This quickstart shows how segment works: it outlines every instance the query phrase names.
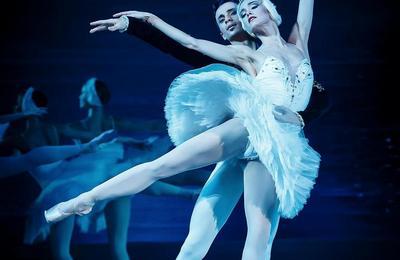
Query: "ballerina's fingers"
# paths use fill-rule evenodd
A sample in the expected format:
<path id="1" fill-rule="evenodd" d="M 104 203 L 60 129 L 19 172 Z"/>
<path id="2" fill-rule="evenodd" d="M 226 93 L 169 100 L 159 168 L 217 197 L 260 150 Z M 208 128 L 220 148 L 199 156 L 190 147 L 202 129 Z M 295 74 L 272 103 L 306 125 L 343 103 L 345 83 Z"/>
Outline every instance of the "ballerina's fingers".
<path id="1" fill-rule="evenodd" d="M 108 27 L 108 30 L 111 31 L 115 31 L 121 29 L 121 26 L 117 24 L 113 25 L 115 26 Z"/>
<path id="2" fill-rule="evenodd" d="M 277 105 L 278 106 L 275 106 L 274 112 L 277 113 L 284 114 L 286 113 L 288 109 L 286 107 Z"/>
<path id="3" fill-rule="evenodd" d="M 96 32 L 108 30 L 108 27 L 106 26 L 98 26 L 94 28 L 89 31 L 90 33 L 94 33 Z"/>
<path id="4" fill-rule="evenodd" d="M 107 19 L 105 20 L 99 20 L 91 22 L 90 23 L 91 26 L 97 26 L 101 25 L 106 26 L 110 26 L 115 25 L 115 24 L 117 21 L 117 19 Z"/>
<path id="5" fill-rule="evenodd" d="M 132 17 L 136 17 L 134 16 L 139 12 L 135 11 L 122 11 L 124 12 L 120 12 L 113 15 L 113 17 L 119 17 L 124 15 Z"/>

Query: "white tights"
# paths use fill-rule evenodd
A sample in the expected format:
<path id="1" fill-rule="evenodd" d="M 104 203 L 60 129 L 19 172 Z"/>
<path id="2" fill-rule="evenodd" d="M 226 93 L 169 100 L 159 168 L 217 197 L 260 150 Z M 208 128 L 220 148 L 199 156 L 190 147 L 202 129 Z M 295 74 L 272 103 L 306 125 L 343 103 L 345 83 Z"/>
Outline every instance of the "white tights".
<path id="1" fill-rule="evenodd" d="M 196 260 L 204 258 L 216 236 L 223 226 L 237 203 L 244 190 L 244 200 L 246 217 L 248 228 L 247 236 L 242 258 L 245 259 L 270 259 L 272 243 L 276 234 L 279 222 L 279 215 L 277 211 L 277 203 L 274 183 L 270 175 L 259 161 L 241 162 L 230 160 L 218 164 L 205 185 L 197 201 L 193 211 L 190 223 L 189 233 L 176 260 Z"/>

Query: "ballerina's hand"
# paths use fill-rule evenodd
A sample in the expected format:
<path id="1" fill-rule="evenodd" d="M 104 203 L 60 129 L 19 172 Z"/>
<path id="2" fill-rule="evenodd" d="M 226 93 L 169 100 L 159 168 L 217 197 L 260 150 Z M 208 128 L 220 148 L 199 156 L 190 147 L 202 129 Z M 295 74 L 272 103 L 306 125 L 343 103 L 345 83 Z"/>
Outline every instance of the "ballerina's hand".
<path id="1" fill-rule="evenodd" d="M 113 129 L 109 130 L 108 130 L 102 133 L 87 143 L 85 143 L 81 145 L 82 149 L 81 148 L 81 153 L 88 153 L 95 152 L 100 145 L 105 143 L 112 142 L 116 137 L 116 131 Z"/>
<path id="2" fill-rule="evenodd" d="M 288 123 L 294 125 L 301 126 L 302 124 L 297 114 L 288 108 L 284 106 L 276 106 L 273 112 L 273 114 L 276 120 L 281 123 Z"/>
<path id="3" fill-rule="evenodd" d="M 102 133 L 98 136 L 92 139 L 89 143 L 94 144 L 92 145 L 97 145 L 111 141 L 115 138 L 116 138 L 117 132 L 116 130 L 112 129 L 111 129 Z"/>
<path id="4" fill-rule="evenodd" d="M 126 16 L 143 20 L 144 21 L 148 21 L 146 20 L 153 16 L 155 16 L 151 13 L 138 11 L 122 11 L 124 12 L 120 12 L 113 15 L 113 17 L 117 17 Z"/>
<path id="5" fill-rule="evenodd" d="M 129 21 L 127 25 L 127 21 L 126 23 L 127 18 L 119 17 L 121 18 L 115 18 L 103 20 L 98 20 L 90 23 L 91 26 L 95 26 L 90 31 L 90 33 L 94 33 L 100 31 L 107 31 L 105 30 L 112 31 L 123 31 L 128 27 Z"/>
<path id="6" fill-rule="evenodd" d="M 88 192 L 86 192 L 73 199 L 58 204 L 48 210 L 44 212 L 45 218 L 48 223 L 58 222 L 72 215 L 76 214 L 81 216 L 90 213 L 92 209 L 95 204 L 94 199 L 90 196 Z"/>

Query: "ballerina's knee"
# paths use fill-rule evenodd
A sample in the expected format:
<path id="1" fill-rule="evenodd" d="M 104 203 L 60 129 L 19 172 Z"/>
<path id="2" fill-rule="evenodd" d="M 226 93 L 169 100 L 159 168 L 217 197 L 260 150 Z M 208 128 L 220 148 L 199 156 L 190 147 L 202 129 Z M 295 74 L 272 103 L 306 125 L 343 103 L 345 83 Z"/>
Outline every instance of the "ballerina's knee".
<path id="1" fill-rule="evenodd" d="M 174 149 L 175 150 L 147 164 L 146 166 L 148 170 L 156 180 L 172 176 L 172 175 L 206 166 L 219 161 L 223 156 L 223 144 L 219 135 L 214 133 L 204 133 L 191 140 L 188 141 Z"/>
<path id="2" fill-rule="evenodd" d="M 205 133 L 203 137 L 203 142 L 200 143 L 194 150 L 194 159 L 197 160 L 199 165 L 208 164 L 219 161 L 223 158 L 224 150 L 224 143 L 220 135 L 216 134 L 218 133 L 208 132 L 210 133 Z"/>

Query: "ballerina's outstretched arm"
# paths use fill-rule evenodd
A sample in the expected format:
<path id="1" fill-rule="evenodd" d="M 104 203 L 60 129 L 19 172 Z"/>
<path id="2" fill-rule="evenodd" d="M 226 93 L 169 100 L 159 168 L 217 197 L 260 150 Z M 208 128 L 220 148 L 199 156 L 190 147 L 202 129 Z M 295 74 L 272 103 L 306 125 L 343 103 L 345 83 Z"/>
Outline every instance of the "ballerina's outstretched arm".
<path id="1" fill-rule="evenodd" d="M 114 17 L 119 17 L 124 15 L 142 20 L 150 24 L 162 32 L 175 41 L 187 48 L 197 51 L 214 59 L 224 62 L 242 67 L 247 72 L 252 75 L 255 75 L 255 71 L 251 63 L 255 58 L 254 52 L 247 46 L 237 45 L 224 45 L 201 39 L 198 39 L 172 26 L 153 14 L 145 12 L 135 11 L 127 11 L 115 14 Z M 90 33 L 105 30 L 116 30 L 121 27 L 121 22 L 114 19 L 108 19 L 104 20 L 100 20 L 89 23 L 90 25 L 95 27 L 90 30 Z"/>
<path id="2" fill-rule="evenodd" d="M 314 0 L 300 0 L 299 5 L 297 20 L 297 24 L 299 28 L 299 32 L 301 37 L 305 43 L 307 43 L 311 29 L 313 16 Z"/>
<path id="3" fill-rule="evenodd" d="M 24 171 L 30 170 L 41 165 L 52 163 L 58 161 L 72 157 L 84 152 L 89 152 L 94 151 L 97 146 L 102 143 L 109 141 L 115 137 L 115 133 L 112 129 L 103 133 L 89 142 L 81 145 L 50 146 L 45 146 L 36 148 L 25 154 L 16 156 L 4 157 L 0 157 L 0 163 L 1 173 L 0 178 L 9 176 L 20 173 Z"/>

